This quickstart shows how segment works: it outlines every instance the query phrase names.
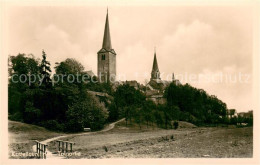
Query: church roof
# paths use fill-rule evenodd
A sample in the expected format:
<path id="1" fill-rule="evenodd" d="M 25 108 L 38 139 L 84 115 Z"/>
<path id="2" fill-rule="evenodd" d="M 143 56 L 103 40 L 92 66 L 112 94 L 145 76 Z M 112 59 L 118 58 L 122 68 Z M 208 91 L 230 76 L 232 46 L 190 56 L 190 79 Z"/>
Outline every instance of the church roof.
<path id="1" fill-rule="evenodd" d="M 106 49 L 107 50 L 111 50 L 112 48 L 110 33 L 109 25 L 108 12 L 107 10 L 106 21 L 105 26 L 103 39 L 103 43 L 102 48 Z"/>
<path id="2" fill-rule="evenodd" d="M 157 60 L 156 55 L 156 51 L 154 54 L 154 58 L 153 65 L 152 72 L 155 71 L 159 71 Z"/>

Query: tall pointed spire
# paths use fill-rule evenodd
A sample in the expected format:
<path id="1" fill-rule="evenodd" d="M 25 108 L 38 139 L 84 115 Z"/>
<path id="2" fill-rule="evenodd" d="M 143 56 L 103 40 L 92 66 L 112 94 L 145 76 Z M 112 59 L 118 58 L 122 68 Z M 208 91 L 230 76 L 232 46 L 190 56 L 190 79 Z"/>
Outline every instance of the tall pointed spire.
<path id="1" fill-rule="evenodd" d="M 152 71 L 159 71 L 157 60 L 156 55 L 156 49 L 154 53 L 154 58 Z"/>
<path id="2" fill-rule="evenodd" d="M 160 74 L 157 61 L 156 55 L 156 51 L 155 49 L 154 55 L 153 68 L 152 69 L 151 76 L 151 80 L 154 79 L 158 80 L 159 78 L 160 80 Z"/>
<path id="3" fill-rule="evenodd" d="M 103 39 L 103 43 L 102 48 L 104 48 L 104 49 L 108 50 L 112 49 L 112 47 L 110 35 L 109 23 L 108 14 L 108 7 L 107 10 L 106 21 L 105 26 Z"/>

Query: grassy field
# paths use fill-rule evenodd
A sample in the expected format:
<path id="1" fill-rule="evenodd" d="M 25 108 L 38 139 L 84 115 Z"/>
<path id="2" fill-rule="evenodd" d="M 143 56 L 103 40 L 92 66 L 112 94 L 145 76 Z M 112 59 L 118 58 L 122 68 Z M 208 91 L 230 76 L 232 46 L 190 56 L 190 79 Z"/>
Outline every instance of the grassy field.
<path id="1" fill-rule="evenodd" d="M 61 135 L 60 133 L 53 132 L 45 129 L 45 128 L 33 125 L 23 123 L 14 121 L 8 121 L 8 128 L 9 134 L 8 132 L 9 140 L 8 144 L 9 148 L 9 153 L 14 152 L 32 152 L 32 146 L 35 145 L 34 139 L 39 141 L 47 139 L 53 137 Z"/>
<path id="2" fill-rule="evenodd" d="M 142 125 L 142 129 L 141 130 L 137 124 L 131 124 L 126 127 L 124 121 L 116 124 L 114 128 L 106 132 L 94 132 L 87 135 L 70 136 L 62 139 L 77 143 L 73 146 L 73 150 L 81 153 L 81 156 L 75 156 L 69 158 L 194 158 L 198 157 L 213 158 L 230 158 L 234 157 L 241 158 L 249 158 L 253 156 L 253 128 L 251 127 L 238 128 L 218 127 L 196 127 L 190 123 L 182 122 L 177 130 L 170 129 L 166 130 L 155 127 Z M 38 140 L 40 141 L 61 135 L 62 134 L 49 131 L 44 128 L 19 122 L 9 121 L 9 152 L 13 151 L 18 152 L 32 152 L 32 146 L 35 144 L 33 140 Z M 49 142 L 48 149 L 52 152 L 57 152 L 57 144 L 54 142 Z"/>
<path id="3" fill-rule="evenodd" d="M 110 131 L 103 133 L 98 133 L 67 138 L 62 139 L 75 142 L 74 151 L 81 152 L 81 156 L 71 157 L 69 158 L 187 158 L 204 157 L 225 158 L 238 157 L 236 158 L 245 157 L 253 157 L 253 131 L 252 127 L 238 128 L 230 128 L 214 127 L 200 128 L 202 127 L 195 128 L 189 127 L 175 130 L 171 129 L 167 130 L 143 126 L 142 130 L 136 125 L 125 126 L 124 122 L 122 122 L 117 124 L 115 128 Z M 53 142 L 49 150 L 53 151 L 57 151 Z"/>

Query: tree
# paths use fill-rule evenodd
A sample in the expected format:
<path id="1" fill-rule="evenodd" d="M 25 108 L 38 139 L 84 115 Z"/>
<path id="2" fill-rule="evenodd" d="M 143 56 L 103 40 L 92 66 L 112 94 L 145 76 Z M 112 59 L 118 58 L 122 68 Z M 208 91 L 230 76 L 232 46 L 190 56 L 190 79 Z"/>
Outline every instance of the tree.
<path id="1" fill-rule="evenodd" d="M 29 85 L 31 88 L 38 85 L 39 63 L 34 57 L 32 54 L 27 55 L 25 54 L 19 54 L 16 56 L 10 56 L 9 58 L 10 64 L 9 73 L 11 78 L 8 80 L 10 81 L 9 84 L 13 85 L 11 86 L 16 86 L 19 91 L 21 92 L 25 91 Z M 29 82 L 29 77 L 32 79 L 30 76 L 34 76 L 32 77 L 36 79 L 33 79 L 33 82 Z"/>
<path id="2" fill-rule="evenodd" d="M 126 122 L 126 126 L 127 124 L 129 119 L 133 118 L 134 113 L 135 112 L 131 109 L 141 107 L 145 100 L 145 96 L 138 90 L 133 87 L 128 85 L 129 84 L 125 84 L 119 86 L 114 94 L 114 102 L 118 110 L 119 117 L 125 117 Z"/>
<path id="3" fill-rule="evenodd" d="M 75 59 L 71 58 L 67 58 L 66 60 L 59 63 L 55 63 L 57 64 L 56 68 L 55 66 L 56 74 L 74 74 L 76 75 L 78 73 L 83 73 L 84 71 L 84 66 L 79 62 Z"/>
<path id="4" fill-rule="evenodd" d="M 43 79 L 42 84 L 43 85 L 45 86 L 43 87 L 47 87 L 47 88 L 51 86 L 51 77 L 50 79 L 51 73 L 50 62 L 46 60 L 46 54 L 44 50 L 42 50 L 42 60 L 40 66 L 40 72 Z"/>
<path id="5" fill-rule="evenodd" d="M 9 59 L 9 71 L 10 77 L 8 87 L 8 108 L 9 118 L 13 120 L 23 121 L 23 117 L 24 115 L 26 102 L 25 98 L 26 96 L 25 94 L 27 90 L 37 88 L 39 83 L 38 79 L 39 69 L 39 64 L 38 60 L 35 59 L 33 55 L 19 54 L 16 56 L 10 56 Z M 29 76 L 33 76 L 34 79 L 33 79 Z M 29 78 L 31 78 L 31 81 L 29 81 Z"/>
<path id="6" fill-rule="evenodd" d="M 53 79 L 54 77 L 53 83 L 56 87 L 73 86 L 77 87 L 81 92 L 81 90 L 85 90 L 87 87 L 88 86 L 84 83 L 91 80 L 91 76 L 86 72 L 85 73 L 84 68 L 82 64 L 76 60 L 72 58 L 67 58 L 66 60 L 59 63 L 56 63 L 55 70 L 56 73 L 54 74 Z"/>
<path id="7" fill-rule="evenodd" d="M 117 108 L 114 102 L 111 102 L 113 103 L 109 104 L 108 108 L 109 114 L 108 121 L 111 122 L 116 121 L 119 117 L 118 109 Z"/>
<path id="8" fill-rule="evenodd" d="M 8 110 L 10 119 L 22 121 L 39 125 L 49 129 L 63 131 L 66 126 L 68 132 L 77 131 L 81 131 L 85 127 L 89 127 L 93 130 L 102 129 L 108 117 L 108 112 L 104 104 L 95 96 L 88 94 L 84 83 L 78 82 L 71 82 L 66 81 L 59 83 L 54 87 L 51 87 L 51 73 L 50 64 L 46 59 L 46 55 L 44 51 L 42 51 L 42 59 L 40 63 L 31 55 L 20 54 L 16 56 L 10 56 L 9 63 L 9 76 L 17 75 L 14 79 L 10 78 L 8 89 L 9 105 Z M 84 68 L 80 63 L 73 59 L 67 59 L 59 64 L 55 69 L 57 74 L 61 74 L 61 76 L 68 74 L 84 73 Z M 35 74 L 36 77 L 42 76 L 43 80 L 41 88 L 39 85 L 39 79 L 35 80 L 35 84 L 30 85 L 28 78 Z M 18 81 L 20 75 L 23 75 L 24 80 Z"/>
<path id="9" fill-rule="evenodd" d="M 145 101 L 142 109 L 143 111 L 143 117 L 146 123 L 147 129 L 149 125 L 150 122 L 152 124 L 153 123 L 155 119 L 153 115 L 153 111 L 155 108 L 155 104 L 150 100 L 146 101 Z"/>
<path id="10" fill-rule="evenodd" d="M 33 103 L 29 101 L 27 101 L 25 106 L 25 110 L 24 121 L 27 123 L 36 123 L 40 121 L 41 111 L 33 106 Z"/>
<path id="11" fill-rule="evenodd" d="M 158 109 L 159 110 L 154 111 L 154 114 L 153 112 L 157 126 L 158 127 L 162 127 L 163 123 L 164 125 L 163 116 L 163 112 Z"/>
<path id="12" fill-rule="evenodd" d="M 143 121 L 143 113 L 141 108 L 136 108 L 135 111 L 134 118 L 135 122 L 139 125 L 140 130 L 141 128 L 141 124 Z"/>
<path id="13" fill-rule="evenodd" d="M 81 99 L 71 105 L 68 110 L 66 114 L 66 118 L 68 122 L 67 121 L 66 127 L 68 130 L 73 132 L 82 131 L 86 127 L 90 127 L 92 131 L 93 130 L 97 130 L 102 129 L 108 116 L 108 112 L 104 105 L 105 104 L 100 103 L 98 99 L 94 96 L 85 92 L 81 97 Z"/>
<path id="14" fill-rule="evenodd" d="M 171 109 L 174 107 L 176 114 L 177 118 L 187 121 L 199 124 L 200 123 L 223 123 L 226 117 L 227 108 L 225 103 L 218 99 L 216 96 L 208 95 L 204 90 L 195 88 L 189 85 L 190 84 L 181 85 L 177 85 L 173 83 L 171 83 L 166 89 L 164 94 L 164 98 L 165 96 L 167 100 L 167 106 Z M 165 116 L 168 112 L 171 118 L 172 116 L 175 120 L 174 114 L 170 111 L 165 112 Z"/>
<path id="15" fill-rule="evenodd" d="M 171 119 L 170 116 L 169 111 L 169 107 L 168 107 L 164 105 L 161 107 L 164 115 L 164 128 L 167 129 L 169 124 L 170 124 Z"/>

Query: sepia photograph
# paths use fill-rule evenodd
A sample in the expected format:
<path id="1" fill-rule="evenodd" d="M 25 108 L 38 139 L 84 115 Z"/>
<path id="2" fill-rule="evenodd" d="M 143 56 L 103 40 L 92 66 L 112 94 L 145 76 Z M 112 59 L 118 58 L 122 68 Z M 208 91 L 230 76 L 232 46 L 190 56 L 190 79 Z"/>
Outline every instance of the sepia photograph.
<path id="1" fill-rule="evenodd" d="M 148 160 L 163 161 L 167 160 L 173 164 L 178 157 L 185 161 L 194 158 L 210 163 L 213 158 L 232 162 L 239 158 L 240 162 L 252 162 L 256 157 L 259 132 L 257 124 L 259 107 L 259 1 L 248 1 L 249 3 L 226 3 L 215 1 L 211 3 L 200 2 L 183 3 L 179 1 L 96 1 L 39 1 L 1 1 L 1 90 L 1 105 L 1 126 L 2 147 L 7 147 L 0 153 L 6 155 L 9 162 L 24 159 L 36 162 L 39 158 L 51 161 L 76 161 L 80 159 L 83 163 L 94 159 L 108 161 L 116 159 L 131 160 Z"/>

